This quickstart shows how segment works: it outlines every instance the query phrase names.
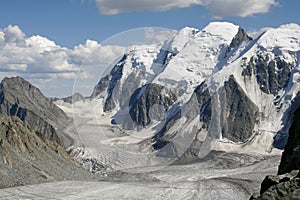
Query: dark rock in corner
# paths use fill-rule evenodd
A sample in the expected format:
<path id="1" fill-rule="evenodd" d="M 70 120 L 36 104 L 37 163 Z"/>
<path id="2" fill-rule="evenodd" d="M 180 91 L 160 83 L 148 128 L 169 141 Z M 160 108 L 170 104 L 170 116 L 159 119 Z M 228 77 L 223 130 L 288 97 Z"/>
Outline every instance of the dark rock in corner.
<path id="1" fill-rule="evenodd" d="M 300 107 L 295 111 L 292 124 L 289 130 L 289 135 L 287 144 L 282 155 L 281 161 L 278 172 L 279 175 L 275 176 L 267 176 L 262 183 L 261 187 L 260 196 L 257 196 L 257 194 L 253 195 L 250 199 L 254 200 L 265 199 L 287 199 L 285 200 L 292 199 L 300 199 L 300 172 L 299 174 L 300 166 Z"/>
<path id="2" fill-rule="evenodd" d="M 260 195 L 261 194 L 262 194 L 266 191 L 271 187 L 274 185 L 279 184 L 280 182 L 280 177 L 278 176 L 273 175 L 270 175 L 266 176 L 261 185 Z"/>
<path id="3" fill-rule="evenodd" d="M 253 200 L 256 199 L 281 199 L 285 198 L 286 199 L 290 199 L 286 197 L 293 195 L 289 193 L 291 193 L 295 190 L 300 190 L 298 179 L 299 170 L 295 170 L 290 173 L 288 173 L 280 175 L 272 175 L 266 176 L 261 185 L 261 188 L 260 193 L 256 194 L 258 193 L 253 194 L 251 198 L 249 198 Z"/>
<path id="4" fill-rule="evenodd" d="M 289 130 L 289 134 L 288 141 L 285 147 L 284 151 L 282 155 L 281 162 L 279 167 L 278 174 L 282 174 L 287 173 L 293 170 L 300 170 L 300 107 L 295 111 L 294 115 L 293 122 Z"/>
<path id="5" fill-rule="evenodd" d="M 300 198 L 300 180 L 299 178 L 295 178 L 295 179 L 288 181 L 279 183 L 272 186 L 262 194 L 259 197 L 258 194 L 255 194 L 250 197 L 250 200 L 299 200 Z"/>

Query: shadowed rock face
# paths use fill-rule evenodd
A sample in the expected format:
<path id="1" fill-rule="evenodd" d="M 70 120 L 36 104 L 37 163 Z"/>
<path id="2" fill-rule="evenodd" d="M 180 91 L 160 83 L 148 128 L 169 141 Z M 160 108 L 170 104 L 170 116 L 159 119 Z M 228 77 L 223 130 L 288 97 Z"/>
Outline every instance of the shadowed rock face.
<path id="1" fill-rule="evenodd" d="M 230 48 L 234 48 L 238 46 L 243 42 L 247 42 L 251 40 L 252 40 L 252 38 L 248 36 L 246 32 L 240 27 L 239 26 L 238 32 L 231 42 L 230 47 Z"/>
<path id="2" fill-rule="evenodd" d="M 155 105 L 158 105 L 156 109 L 159 109 L 163 107 L 166 111 L 177 99 L 177 98 L 172 92 L 164 91 L 163 92 L 164 87 L 160 85 L 152 83 L 153 84 L 146 85 L 141 88 L 137 89 L 133 94 L 129 102 L 130 110 L 129 112 L 132 120 L 138 125 L 145 126 L 151 123 L 150 113 L 150 109 Z M 152 110 L 152 112 L 164 114 L 165 112 L 161 110 Z"/>
<path id="3" fill-rule="evenodd" d="M 245 142 L 253 134 L 253 130 L 256 122 L 257 114 L 259 109 L 247 96 L 243 90 L 236 82 L 233 76 L 230 76 L 229 80 L 225 82 L 224 87 L 225 94 L 226 98 L 224 103 L 226 104 L 224 111 L 224 125 L 222 131 L 222 135 L 228 139 L 237 142 Z"/>
<path id="4" fill-rule="evenodd" d="M 70 120 L 65 113 L 41 93 L 39 89 L 29 83 L 20 77 L 13 77 L 11 78 L 4 78 L 0 85 L 0 113 L 6 115 L 13 116 L 17 116 L 24 122 L 28 124 L 31 128 L 36 130 L 44 137 L 51 140 L 55 141 L 60 144 L 63 144 L 63 139 L 58 133 L 56 129 L 63 126 L 67 124 Z"/>
<path id="5" fill-rule="evenodd" d="M 289 134 L 288 141 L 285 147 L 284 151 L 282 155 L 281 162 L 279 168 L 278 174 L 282 174 L 287 173 L 293 170 L 297 170 L 300 169 L 300 107 L 295 111 L 294 115 L 293 122 L 289 130 Z"/>
<path id="6" fill-rule="evenodd" d="M 175 110 L 173 115 L 167 117 L 166 121 L 163 127 L 153 138 L 154 142 L 153 145 L 154 149 L 160 149 L 167 145 L 172 139 L 172 135 L 165 135 L 166 132 L 175 124 L 177 120 L 184 116 L 186 117 L 188 122 L 189 122 L 199 115 L 200 116 L 200 120 L 203 124 L 202 128 L 207 129 L 210 121 L 211 119 L 211 99 L 207 86 L 204 81 L 194 90 L 193 94 L 188 102 L 181 107 L 175 108 L 177 110 Z M 195 135 L 200 131 L 201 130 L 196 130 Z M 197 141 L 194 142 L 197 143 Z"/>
<path id="7" fill-rule="evenodd" d="M 245 67 L 243 70 L 242 75 L 251 77 L 254 73 L 255 74 L 257 82 L 259 85 L 261 90 L 265 93 L 270 94 L 277 95 L 280 90 L 286 87 L 287 84 L 290 77 L 290 73 L 292 68 L 291 64 L 288 63 L 278 57 L 274 58 L 276 59 L 271 59 L 268 55 L 262 56 L 264 55 L 259 55 L 255 58 L 251 56 L 250 61 Z"/>
<path id="8" fill-rule="evenodd" d="M 118 80 L 119 81 L 122 77 L 123 73 L 123 69 L 127 55 L 125 54 L 120 60 L 118 65 L 115 65 L 112 69 L 109 74 L 104 77 L 100 79 L 99 83 L 96 85 L 92 93 L 91 98 L 94 98 L 100 95 L 102 92 L 107 91 L 107 97 L 104 106 L 103 110 L 106 112 L 112 110 L 115 106 L 114 97 L 113 93 L 116 86 L 117 87 Z"/>

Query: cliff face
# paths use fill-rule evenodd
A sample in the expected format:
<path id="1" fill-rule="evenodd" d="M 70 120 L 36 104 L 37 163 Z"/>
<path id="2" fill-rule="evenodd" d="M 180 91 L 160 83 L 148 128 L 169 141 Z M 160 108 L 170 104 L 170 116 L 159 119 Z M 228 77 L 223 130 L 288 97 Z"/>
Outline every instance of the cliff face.
<path id="1" fill-rule="evenodd" d="M 292 125 L 291 126 L 289 130 L 289 136 L 287 144 L 282 155 L 281 162 L 279 168 L 278 174 L 282 174 L 291 172 L 293 170 L 299 170 L 300 168 L 300 106 L 295 112 Z"/>
<path id="2" fill-rule="evenodd" d="M 31 128 L 36 130 L 40 133 L 42 137 L 55 141 L 59 144 L 63 144 L 62 136 L 58 133 L 57 129 L 62 126 L 68 124 L 69 119 L 65 113 L 41 93 L 39 89 L 29 83 L 20 77 L 13 77 L 11 78 L 4 78 L 0 85 L 0 113 L 5 115 L 12 116 L 17 116 L 24 122 L 28 124 Z"/>

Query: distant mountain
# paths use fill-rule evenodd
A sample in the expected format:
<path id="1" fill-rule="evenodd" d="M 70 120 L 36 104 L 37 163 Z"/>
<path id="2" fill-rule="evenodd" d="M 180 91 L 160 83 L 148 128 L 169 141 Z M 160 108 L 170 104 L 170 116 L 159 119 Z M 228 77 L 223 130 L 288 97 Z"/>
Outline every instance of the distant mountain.
<path id="1" fill-rule="evenodd" d="M 59 108 L 40 92 L 40 90 L 22 78 L 20 77 L 14 77 L 10 78 L 4 78 L 0 85 L 0 113 L 4 115 L 13 116 L 17 116 L 31 128 L 37 130 L 41 136 L 51 140 L 55 141 L 59 144 L 64 145 L 63 136 L 59 133 L 59 129 L 63 126 L 67 125 L 70 121 L 70 118 Z"/>
<path id="2" fill-rule="evenodd" d="M 0 172 L 1 176 L 0 183 L 0 188 L 9 187 L 53 181 L 69 179 L 76 179 L 83 180 L 92 179 L 92 175 L 87 171 L 80 167 L 80 165 L 69 155 L 65 151 L 62 147 L 55 142 L 44 138 L 43 139 L 39 137 L 40 133 L 32 129 L 18 118 L 15 116 L 10 116 L 0 115 Z"/>
<path id="3" fill-rule="evenodd" d="M 198 156 L 204 156 L 210 149 L 240 152 L 270 152 L 273 147 L 281 149 L 285 146 L 288 136 L 288 127 L 290 123 L 289 112 L 300 105 L 298 100 L 300 88 L 299 77 L 300 26 L 296 24 L 283 25 L 278 28 L 268 30 L 253 40 L 241 27 L 225 22 L 213 22 L 201 30 L 186 27 L 181 30 L 173 37 L 161 44 L 132 46 L 125 54 L 97 84 L 90 98 L 102 99 L 103 103 L 102 110 L 113 116 L 112 123 L 121 125 L 124 130 L 144 130 L 148 133 L 152 132 L 151 144 L 154 150 L 160 155 L 175 157 L 183 156 L 187 146 L 197 141 L 201 143 Z"/>
<path id="4" fill-rule="evenodd" d="M 61 98 L 56 98 L 58 97 L 52 98 L 50 98 L 50 101 L 53 102 L 60 100 L 62 100 L 64 102 L 69 103 L 71 104 L 79 101 L 83 101 L 83 102 L 85 101 L 85 97 L 80 93 L 75 93 L 72 95 L 67 97 Z"/>

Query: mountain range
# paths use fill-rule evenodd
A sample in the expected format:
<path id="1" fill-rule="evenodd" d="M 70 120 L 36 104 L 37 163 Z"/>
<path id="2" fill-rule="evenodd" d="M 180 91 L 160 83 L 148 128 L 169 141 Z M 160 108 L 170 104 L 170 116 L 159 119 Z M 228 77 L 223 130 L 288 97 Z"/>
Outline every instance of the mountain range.
<path id="1" fill-rule="evenodd" d="M 102 103 L 99 110 L 112 116 L 112 123 L 121 125 L 124 130 L 136 130 L 142 133 L 151 131 L 153 135 L 151 139 L 152 147 L 160 155 L 165 155 L 171 157 L 181 157 L 193 142 L 200 142 L 202 146 L 198 156 L 203 157 L 211 149 L 227 151 L 244 152 L 271 152 L 273 148 L 283 149 L 287 141 L 289 127 L 292 114 L 299 105 L 299 50 L 300 26 L 296 24 L 290 24 L 267 30 L 256 38 L 252 38 L 239 26 L 225 22 L 213 22 L 201 30 L 186 27 L 181 30 L 173 37 L 161 44 L 132 46 L 108 71 L 94 88 L 91 99 L 100 99 Z"/>
<path id="2" fill-rule="evenodd" d="M 111 158 L 107 156 L 102 161 L 97 158 L 86 158 L 87 154 L 83 147 L 89 145 L 76 146 L 76 138 L 65 132 L 72 123 L 71 114 L 67 115 L 62 109 L 67 104 L 76 110 L 78 105 L 85 109 L 92 108 L 96 110 L 93 114 L 104 127 L 108 127 L 118 136 L 116 140 L 104 140 L 112 143 L 102 145 L 131 148 L 139 147 L 138 151 L 154 153 L 156 157 L 177 160 L 179 164 L 186 164 L 209 158 L 212 152 L 222 152 L 238 154 L 277 155 L 284 149 L 278 173 L 280 175 L 299 169 L 299 131 L 300 83 L 300 26 L 296 24 L 289 24 L 267 30 L 256 38 L 252 38 L 239 26 L 226 22 L 213 22 L 201 30 L 187 27 L 162 43 L 149 45 L 135 45 L 128 48 L 125 54 L 109 67 L 96 85 L 89 98 L 78 94 L 62 99 L 44 97 L 40 90 L 20 77 L 4 78 L 0 85 L 0 109 L 2 126 L 0 143 L 1 167 L 0 173 L 5 175 L 0 187 L 4 187 L 62 179 L 64 172 L 55 170 L 67 166 L 66 174 L 86 174 L 81 167 L 90 162 L 90 171 L 104 170 L 104 165 L 109 165 Z M 298 174 L 292 178 L 287 178 L 267 179 L 263 183 L 261 193 L 254 198 L 263 198 L 264 193 L 270 189 L 274 193 L 281 183 L 298 188 Z M 127 159 L 114 151 L 112 157 L 120 163 Z M 127 137 L 126 145 L 120 144 L 121 137 Z M 26 174 L 36 174 L 32 177 L 26 180 Z M 78 133 L 80 139 L 80 126 L 73 135 Z M 78 117 L 81 124 L 85 121 Z M 85 136 L 94 139 L 94 135 Z M 121 130 L 122 134 L 117 134 Z"/>

